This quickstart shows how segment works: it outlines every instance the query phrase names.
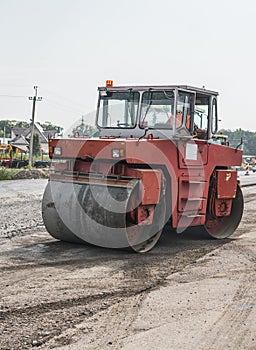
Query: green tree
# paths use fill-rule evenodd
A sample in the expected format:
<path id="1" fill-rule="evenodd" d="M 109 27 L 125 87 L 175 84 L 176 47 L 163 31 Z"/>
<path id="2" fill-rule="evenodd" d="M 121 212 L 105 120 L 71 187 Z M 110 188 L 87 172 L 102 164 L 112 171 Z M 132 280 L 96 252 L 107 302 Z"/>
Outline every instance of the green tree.
<path id="1" fill-rule="evenodd" d="M 39 134 L 35 133 L 33 136 L 33 155 L 38 156 L 41 154 L 41 146 L 39 136 Z"/>
<path id="2" fill-rule="evenodd" d="M 229 140 L 230 146 L 235 147 L 240 143 L 242 137 L 243 141 L 243 153 L 246 155 L 256 155 L 256 132 L 254 132 L 246 130 L 240 128 L 233 131 L 228 129 L 226 130 L 222 130 L 223 134 L 227 135 Z"/>
<path id="3" fill-rule="evenodd" d="M 56 125 L 51 124 L 49 121 L 49 123 L 45 123 L 39 122 L 37 123 L 42 127 L 44 131 L 49 130 L 58 130 L 58 134 L 61 134 L 63 130 L 63 127 Z"/>
<path id="4" fill-rule="evenodd" d="M 12 128 L 17 127 L 24 128 L 28 128 L 31 124 L 30 122 L 13 120 L 0 120 L 0 136 L 2 137 L 11 138 L 11 132 Z M 63 130 L 64 129 L 60 126 L 54 125 L 50 123 L 45 124 L 43 123 L 38 122 L 39 124 L 43 129 L 44 130 L 58 130 L 58 134 L 61 134 Z"/>
<path id="5" fill-rule="evenodd" d="M 27 128 L 31 125 L 27 122 L 23 121 L 18 121 L 15 123 L 15 127 L 26 128 Z"/>
<path id="6" fill-rule="evenodd" d="M 11 129 L 12 129 L 14 125 L 14 121 L 12 120 L 0 120 L 0 125 L 1 135 L 2 135 L 6 134 L 5 135 L 6 138 L 10 138 L 11 136 Z"/>
<path id="7" fill-rule="evenodd" d="M 4 136 L 4 133 L 6 138 L 10 138 L 11 136 L 11 132 L 12 128 L 16 127 L 20 127 L 25 128 L 29 127 L 30 124 L 24 121 L 10 120 L 0 120 L 0 135 Z"/>
<path id="8" fill-rule="evenodd" d="M 248 135 L 247 142 L 247 149 L 248 153 L 246 154 L 251 155 L 256 155 L 256 133 L 253 135 L 254 134 Z"/>

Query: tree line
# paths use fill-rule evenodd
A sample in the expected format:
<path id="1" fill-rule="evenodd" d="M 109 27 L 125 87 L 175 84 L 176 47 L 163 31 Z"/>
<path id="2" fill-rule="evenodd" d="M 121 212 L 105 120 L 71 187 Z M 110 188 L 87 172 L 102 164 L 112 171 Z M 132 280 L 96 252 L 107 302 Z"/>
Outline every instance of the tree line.
<path id="1" fill-rule="evenodd" d="M 230 146 L 235 147 L 241 142 L 241 138 L 243 141 L 243 153 L 246 155 L 256 155 L 256 132 L 245 130 L 244 130 L 240 128 L 233 131 L 229 129 L 223 129 L 222 132 L 223 134 L 228 136 L 228 139 Z"/>
<path id="2" fill-rule="evenodd" d="M 11 137 L 11 132 L 12 128 L 17 127 L 24 128 L 28 128 L 31 124 L 25 121 L 9 120 L 0 120 L 0 137 L 12 138 Z M 52 123 L 46 123 L 38 122 L 38 124 L 42 127 L 44 131 L 49 130 L 58 130 L 59 135 L 63 130 L 64 129 L 60 126 L 51 124 Z"/>

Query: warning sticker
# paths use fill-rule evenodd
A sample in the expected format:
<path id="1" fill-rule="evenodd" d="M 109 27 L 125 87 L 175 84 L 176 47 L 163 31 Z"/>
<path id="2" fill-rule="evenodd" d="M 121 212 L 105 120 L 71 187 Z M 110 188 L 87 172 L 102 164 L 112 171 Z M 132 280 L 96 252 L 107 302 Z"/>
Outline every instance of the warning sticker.
<path id="1" fill-rule="evenodd" d="M 188 160 L 197 160 L 198 149 L 198 145 L 194 143 L 193 144 L 189 143 L 187 143 L 186 146 L 186 150 L 185 159 Z"/>

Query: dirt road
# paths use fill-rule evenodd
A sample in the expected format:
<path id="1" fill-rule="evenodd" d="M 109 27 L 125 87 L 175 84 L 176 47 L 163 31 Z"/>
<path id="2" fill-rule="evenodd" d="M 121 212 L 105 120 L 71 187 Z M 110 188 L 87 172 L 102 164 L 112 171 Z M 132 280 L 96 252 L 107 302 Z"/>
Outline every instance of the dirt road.
<path id="1" fill-rule="evenodd" d="M 256 276 L 255 272 L 256 254 L 255 204 L 256 200 L 255 187 L 244 189 L 246 208 L 243 221 L 233 239 L 220 241 L 198 239 L 196 231 L 179 235 L 170 232 L 167 226 L 157 247 L 152 251 L 144 255 L 135 254 L 83 245 L 74 245 L 55 241 L 49 237 L 44 229 L 40 212 L 40 201 L 46 180 L 34 180 L 35 182 L 26 182 L 27 191 L 14 191 L 9 199 L 2 190 L 1 216 L 6 219 L 0 223 L 0 268 L 1 272 L 0 289 L 0 349 L 126 349 L 221 349 L 256 349 Z"/>

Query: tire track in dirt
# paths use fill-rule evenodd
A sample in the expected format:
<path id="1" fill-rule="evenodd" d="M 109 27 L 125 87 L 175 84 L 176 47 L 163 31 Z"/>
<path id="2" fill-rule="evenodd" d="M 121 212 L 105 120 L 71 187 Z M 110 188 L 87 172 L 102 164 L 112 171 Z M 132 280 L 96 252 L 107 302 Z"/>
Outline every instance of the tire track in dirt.
<path id="1" fill-rule="evenodd" d="M 41 347 L 49 342 L 57 344 L 64 339 L 61 335 L 72 331 L 86 320 L 86 323 L 100 312 L 107 313 L 109 308 L 124 303 L 123 310 L 125 310 L 125 301 L 145 296 L 151 290 L 156 289 L 165 282 L 165 277 L 174 271 L 179 270 L 217 246 L 210 241 L 208 246 L 198 242 L 193 246 L 187 246 L 186 252 L 180 250 L 178 245 L 175 252 L 167 248 L 159 247 L 159 253 L 140 256 L 132 254 L 109 253 L 105 251 L 103 257 L 100 253 L 97 257 L 85 259 L 84 254 L 91 250 L 96 252 L 95 248 L 85 247 L 83 255 L 80 246 L 77 247 L 79 255 L 74 257 L 75 261 L 70 260 L 68 254 L 65 259 L 58 260 L 54 246 L 48 262 L 41 262 L 36 255 L 29 268 L 24 261 L 24 255 L 22 260 L 16 259 L 16 266 L 10 266 L 6 269 L 2 269 L 2 277 L 6 288 L 2 289 L 1 293 L 4 297 L 0 314 L 0 350 L 9 348 L 18 350 L 29 349 L 35 339 Z M 88 272 L 98 265 L 97 270 L 102 266 L 112 266 L 107 271 L 103 280 L 104 273 L 98 276 L 92 271 L 93 281 L 88 279 Z M 19 292 L 19 297 L 16 303 L 15 293 Z M 81 274 L 75 279 L 75 283 L 71 284 L 77 274 Z M 23 237 L 18 239 L 21 245 Z M 181 239 L 182 245 L 188 245 Z M 78 297 L 74 297 L 78 293 L 83 293 Z M 55 268 L 58 273 L 52 274 Z M 121 333 L 122 326 L 120 324 L 119 328 Z M 9 292 L 7 300 L 5 294 Z M 163 254 L 159 257 L 161 250 Z M 82 275 L 87 276 L 85 280 Z M 19 264 L 25 268 L 20 268 Z M 8 334 L 12 334 L 11 339 Z"/>
<path id="2" fill-rule="evenodd" d="M 256 278 L 252 278 L 252 274 L 249 277 L 244 274 L 240 281 L 239 286 L 231 303 L 226 308 L 217 321 L 212 324 L 210 332 L 206 335 L 208 336 L 203 338 L 200 344 L 200 349 L 221 350 L 228 348 L 233 349 L 253 349 L 253 343 L 255 340 L 255 345 L 254 349 L 256 349 L 256 335 L 251 332 L 251 328 L 247 327 L 249 322 L 255 322 L 255 315 L 256 317 L 255 308 L 256 304 L 251 302 L 255 294 L 256 290 L 251 288 L 256 282 Z"/>

